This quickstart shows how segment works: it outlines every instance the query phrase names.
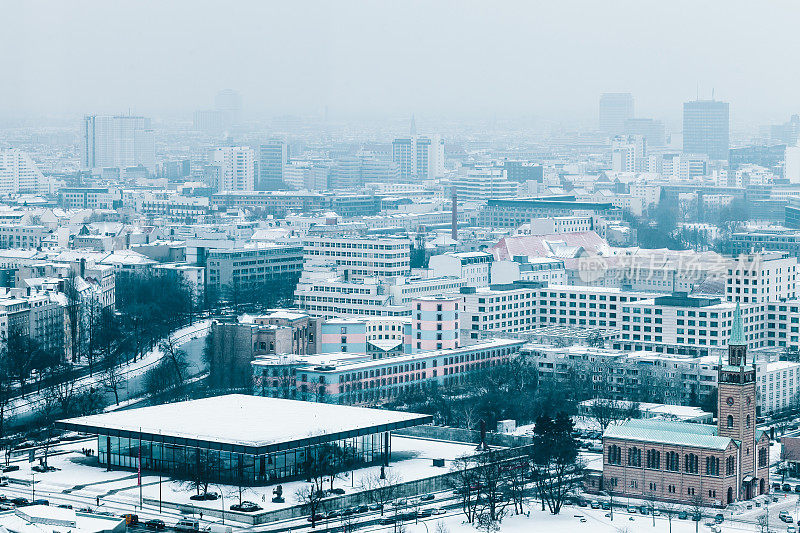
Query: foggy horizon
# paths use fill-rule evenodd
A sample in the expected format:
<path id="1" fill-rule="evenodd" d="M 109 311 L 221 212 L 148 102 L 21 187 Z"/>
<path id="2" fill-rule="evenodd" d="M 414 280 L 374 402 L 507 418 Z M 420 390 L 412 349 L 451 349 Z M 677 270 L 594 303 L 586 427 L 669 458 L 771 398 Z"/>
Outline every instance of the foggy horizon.
<path id="1" fill-rule="evenodd" d="M 241 93 L 245 114 L 323 115 L 326 108 L 330 118 L 423 116 L 436 117 L 524 117 L 584 121 L 596 120 L 598 96 L 604 92 L 631 92 L 636 100 L 636 116 L 678 121 L 683 101 L 711 97 L 730 102 L 733 125 L 760 124 L 783 120 L 799 110 L 793 95 L 796 73 L 787 59 L 800 49 L 790 26 L 800 12 L 800 5 L 786 2 L 758 7 L 741 2 L 720 4 L 616 2 L 612 5 L 582 2 L 553 5 L 410 2 L 402 7 L 361 2 L 336 3 L 306 2 L 289 4 L 244 2 L 228 5 L 213 2 L 109 3 L 88 1 L 75 4 L 7 3 L 4 10 L 12 22 L 0 37 L 6 82 L 0 86 L 0 116 L 12 117 L 106 113 L 181 115 L 212 107 L 215 93 L 228 87 Z"/>

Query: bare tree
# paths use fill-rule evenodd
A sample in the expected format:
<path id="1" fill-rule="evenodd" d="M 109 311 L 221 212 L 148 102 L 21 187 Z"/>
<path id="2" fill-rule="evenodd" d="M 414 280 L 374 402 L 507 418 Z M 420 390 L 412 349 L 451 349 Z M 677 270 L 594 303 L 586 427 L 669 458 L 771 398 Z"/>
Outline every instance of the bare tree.
<path id="1" fill-rule="evenodd" d="M 165 358 L 170 364 L 175 374 L 177 383 L 183 383 L 185 378 L 185 373 L 188 366 L 186 359 L 187 356 L 185 351 L 181 349 L 178 345 L 177 339 L 170 335 L 159 344 L 159 346 Z"/>
<path id="2" fill-rule="evenodd" d="M 313 475 L 310 482 L 299 487 L 295 494 L 303 509 L 310 515 L 312 529 L 316 524 L 318 516 L 323 508 L 324 491 L 322 489 L 322 485 L 325 478 L 321 475 Z"/>
<path id="3" fill-rule="evenodd" d="M 115 401 L 115 405 L 119 406 L 119 392 L 125 381 L 125 379 L 121 373 L 119 368 L 113 361 L 106 369 L 103 374 L 101 382 L 104 389 L 108 392 L 113 393 Z"/>
<path id="4" fill-rule="evenodd" d="M 703 498 L 701 494 L 697 494 L 692 496 L 689 503 L 691 507 L 693 515 L 693 519 L 695 522 L 695 529 L 696 533 L 698 533 L 699 529 L 699 524 L 702 517 L 702 512 L 704 508 L 703 502 Z"/>
<path id="5" fill-rule="evenodd" d="M 457 458 L 452 462 L 451 469 L 454 475 L 449 479 L 454 491 L 458 496 L 461 503 L 462 511 L 465 515 L 468 523 L 473 523 L 476 513 L 476 509 L 479 497 L 477 483 L 477 478 L 471 456 L 462 456 Z"/>
<path id="6" fill-rule="evenodd" d="M 660 505 L 661 512 L 663 512 L 666 517 L 668 521 L 669 527 L 669 533 L 672 533 L 672 521 L 679 511 L 678 506 L 670 502 L 662 502 Z"/>
<path id="7" fill-rule="evenodd" d="M 769 515 L 768 511 L 763 512 L 765 513 L 760 514 L 757 518 L 756 522 L 758 526 L 761 533 L 769 533 Z"/>
<path id="8" fill-rule="evenodd" d="M 361 478 L 360 485 L 370 502 L 378 506 L 382 515 L 387 504 L 395 499 L 398 494 L 398 485 L 402 482 L 402 478 L 394 470 L 382 468 L 381 472 L 375 471 Z"/>
<path id="9" fill-rule="evenodd" d="M 626 401 L 602 398 L 596 398 L 590 402 L 588 409 L 588 416 L 596 422 L 601 431 L 605 431 L 608 426 L 615 422 L 637 416 L 639 408 L 638 404 Z"/>
<path id="10" fill-rule="evenodd" d="M 490 514 L 482 513 L 476 519 L 475 523 L 475 527 L 480 531 L 487 533 L 492 533 L 500 531 L 500 519 L 493 518 Z"/>

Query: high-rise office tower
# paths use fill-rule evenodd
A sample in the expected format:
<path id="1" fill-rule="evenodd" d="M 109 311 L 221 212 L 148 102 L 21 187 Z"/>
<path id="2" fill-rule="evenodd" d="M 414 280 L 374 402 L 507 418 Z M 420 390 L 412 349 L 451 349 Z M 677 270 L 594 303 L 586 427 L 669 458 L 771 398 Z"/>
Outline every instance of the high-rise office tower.
<path id="1" fill-rule="evenodd" d="M 666 146 L 666 139 L 665 126 L 663 122 L 649 118 L 630 118 L 625 123 L 625 135 L 640 135 L 645 138 L 648 147 L 658 148 Z"/>
<path id="2" fill-rule="evenodd" d="M 218 110 L 199 110 L 194 112 L 193 121 L 193 129 L 213 135 L 219 135 L 225 130 L 225 116 L 223 112 Z"/>
<path id="3" fill-rule="evenodd" d="M 256 186 L 256 190 L 279 190 L 285 188 L 284 177 L 284 168 L 288 162 L 288 147 L 286 142 L 281 139 L 274 138 L 260 145 L 259 156 L 259 178 Z"/>
<path id="4" fill-rule="evenodd" d="M 440 177 L 444 170 L 444 142 L 439 135 L 426 136 L 412 135 L 408 137 L 395 139 L 392 144 L 392 159 L 400 168 L 400 175 L 401 179 L 421 178 L 425 179 Z"/>
<path id="5" fill-rule="evenodd" d="M 141 165 L 147 168 L 151 173 L 155 173 L 155 143 L 150 118 L 138 116 L 111 116 L 89 115 L 84 117 L 82 165 L 85 169 L 97 169 L 111 167 L 122 169 Z"/>
<path id="6" fill-rule="evenodd" d="M 216 189 L 220 191 L 249 191 L 254 190 L 255 174 L 255 154 L 251 148 L 243 146 L 221 147 L 212 151 L 209 172 L 215 167 L 219 169 L 212 173 L 217 181 Z"/>
<path id="7" fill-rule="evenodd" d="M 226 89 L 218 92 L 215 98 L 215 109 L 223 113 L 224 128 L 228 128 L 234 126 L 239 125 L 242 105 L 241 95 L 236 91 L 230 89 Z"/>
<path id="8" fill-rule="evenodd" d="M 610 135 L 618 135 L 624 133 L 626 121 L 634 117 L 634 99 L 632 94 L 628 93 L 603 93 L 600 98 L 599 105 L 599 126 L 600 130 Z"/>
<path id="9" fill-rule="evenodd" d="M 683 110 L 683 153 L 704 154 L 713 160 L 729 160 L 729 103 L 713 100 L 697 100 L 684 103 Z"/>

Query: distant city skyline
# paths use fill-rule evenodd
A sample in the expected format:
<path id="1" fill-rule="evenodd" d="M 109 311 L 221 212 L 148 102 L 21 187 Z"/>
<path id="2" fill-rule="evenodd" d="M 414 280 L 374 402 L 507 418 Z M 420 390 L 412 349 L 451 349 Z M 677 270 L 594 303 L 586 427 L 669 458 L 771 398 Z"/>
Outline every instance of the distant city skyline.
<path id="1" fill-rule="evenodd" d="M 767 123 L 786 119 L 800 107 L 795 95 L 796 76 L 785 60 L 800 50 L 791 25 L 800 13 L 800 5 L 784 1 L 766 5 L 676 2 L 644 5 L 636 2 L 547 4 L 515 2 L 492 5 L 464 2 L 411 3 L 400 11 L 387 4 L 367 2 L 312 3 L 240 3 L 235 10 L 188 2 L 117 4 L 90 1 L 76 5 L 31 2 L 7 4 L 4 11 L 10 23 L 0 37 L 4 72 L 15 72 L 0 89 L 0 116 L 113 113 L 132 108 L 136 114 L 189 113 L 211 107 L 217 92 L 230 88 L 241 93 L 244 113 L 324 114 L 327 108 L 331 116 L 388 116 L 400 113 L 457 117 L 530 115 L 568 120 L 596 118 L 597 95 L 606 92 L 630 92 L 635 96 L 637 116 L 679 121 L 683 101 L 714 96 L 731 103 L 732 123 Z M 252 68 L 251 57 L 258 57 L 258 68 Z"/>

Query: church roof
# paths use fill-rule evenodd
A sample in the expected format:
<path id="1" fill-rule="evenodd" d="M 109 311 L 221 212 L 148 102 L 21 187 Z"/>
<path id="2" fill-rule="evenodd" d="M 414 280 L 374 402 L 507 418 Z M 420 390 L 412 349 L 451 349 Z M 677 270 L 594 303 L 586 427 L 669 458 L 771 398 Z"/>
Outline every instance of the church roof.
<path id="1" fill-rule="evenodd" d="M 648 442 L 664 444 L 669 444 L 719 450 L 725 450 L 730 444 L 732 439 L 728 437 L 721 437 L 717 435 L 717 426 L 685 422 L 667 421 L 655 419 L 629 419 L 621 424 L 609 426 L 603 434 L 603 438 L 611 438 L 642 442 Z"/>

